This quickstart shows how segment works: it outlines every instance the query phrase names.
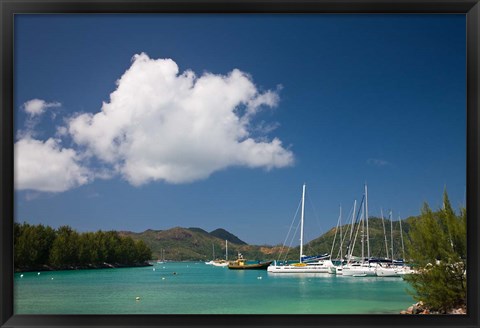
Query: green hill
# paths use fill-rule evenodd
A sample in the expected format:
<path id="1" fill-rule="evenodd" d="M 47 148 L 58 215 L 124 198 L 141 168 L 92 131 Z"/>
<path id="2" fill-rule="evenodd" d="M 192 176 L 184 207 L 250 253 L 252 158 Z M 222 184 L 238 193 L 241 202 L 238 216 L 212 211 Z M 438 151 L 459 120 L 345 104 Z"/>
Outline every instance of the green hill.
<path id="1" fill-rule="evenodd" d="M 211 235 L 224 240 L 227 240 L 232 243 L 240 245 L 247 245 L 247 243 L 241 240 L 236 236 L 225 230 L 220 228 L 210 232 L 210 236 Z"/>
<path id="2" fill-rule="evenodd" d="M 385 246 L 385 237 L 381 218 L 369 217 L 369 231 L 370 253 L 372 257 L 387 257 Z M 326 233 L 305 245 L 305 254 L 317 254 L 330 253 L 337 228 L 336 227 L 331 229 Z M 401 236 L 399 226 L 399 221 L 393 221 L 393 238 L 394 258 L 399 258 L 403 257 L 402 253 Z M 351 229 L 351 225 L 342 225 L 342 234 L 344 238 L 344 242 L 342 246 L 342 250 L 343 256 L 345 256 L 350 235 Z M 390 220 L 385 219 L 385 229 L 387 240 L 389 257 L 391 257 L 391 232 Z M 361 256 L 361 237 L 362 227 L 359 228 L 353 253 L 354 256 Z M 340 256 L 340 229 L 339 227 L 332 256 L 334 259 Z M 404 240 L 406 240 L 412 218 L 402 221 L 402 227 Z M 358 225 L 355 225 L 354 232 L 350 244 L 352 248 Z M 367 256 L 367 244 L 365 235 L 364 255 Z"/>
<path id="3" fill-rule="evenodd" d="M 212 255 L 216 259 L 225 259 L 225 239 L 229 240 L 228 249 L 228 259 L 235 259 L 239 252 L 249 259 L 263 260 L 267 256 L 272 256 L 274 247 L 248 245 L 244 242 L 234 235 L 223 229 L 218 229 L 214 231 L 220 238 L 200 228 L 188 228 L 176 227 L 168 230 L 149 230 L 139 233 L 124 231 L 120 232 L 121 235 L 132 237 L 135 240 L 143 240 L 152 251 L 153 259 L 161 259 L 162 249 L 165 251 L 165 260 L 186 261 L 186 260 L 201 261 L 207 261 L 212 259 Z M 212 253 L 214 248 L 215 254 Z"/>
<path id="4" fill-rule="evenodd" d="M 186 261 L 186 260 L 201 261 L 211 260 L 212 256 L 216 259 L 225 259 L 225 240 L 229 240 L 228 249 L 228 259 L 235 259 L 239 251 L 247 258 L 253 260 L 270 260 L 279 259 L 298 260 L 299 247 L 288 248 L 279 246 L 257 245 L 248 245 L 236 236 L 225 230 L 220 228 L 209 233 L 201 228 L 194 227 L 188 228 L 176 227 L 168 230 L 147 230 L 141 233 L 136 233 L 124 231 L 119 234 L 131 237 L 135 240 L 143 240 L 152 251 L 153 259 L 161 259 L 162 248 L 165 252 L 165 260 Z M 377 218 L 369 218 L 369 236 L 371 256 L 376 257 L 386 257 L 384 230 L 381 219 Z M 337 228 L 336 227 L 306 244 L 304 248 L 304 254 L 310 255 L 330 253 Z M 399 221 L 393 221 L 394 258 L 403 258 L 399 226 Z M 341 229 L 344 237 L 344 242 L 342 248 L 343 256 L 345 256 L 351 229 L 350 225 L 343 225 Z M 390 220 L 385 219 L 385 227 L 387 239 L 389 258 L 391 255 Z M 354 256 L 361 256 L 361 226 L 355 242 Z M 340 236 L 338 231 L 332 256 L 335 258 L 339 257 L 340 241 Z M 402 221 L 402 225 L 405 240 L 413 217 Z M 358 225 L 356 225 L 351 243 L 352 245 Z M 365 256 L 367 256 L 367 247 L 365 241 Z M 213 256 L 213 249 L 216 251 Z"/>

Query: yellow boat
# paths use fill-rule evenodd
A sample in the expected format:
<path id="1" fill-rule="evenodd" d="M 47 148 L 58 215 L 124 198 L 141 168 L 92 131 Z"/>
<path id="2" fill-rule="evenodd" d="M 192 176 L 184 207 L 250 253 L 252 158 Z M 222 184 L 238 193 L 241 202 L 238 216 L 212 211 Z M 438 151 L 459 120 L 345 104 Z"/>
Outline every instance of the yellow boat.
<path id="1" fill-rule="evenodd" d="M 228 264 L 228 268 L 234 270 L 266 270 L 267 268 L 273 261 L 262 262 L 254 263 L 247 263 L 247 260 L 243 258 L 244 257 L 240 254 L 239 253 L 238 259 L 234 261 L 232 261 Z"/>

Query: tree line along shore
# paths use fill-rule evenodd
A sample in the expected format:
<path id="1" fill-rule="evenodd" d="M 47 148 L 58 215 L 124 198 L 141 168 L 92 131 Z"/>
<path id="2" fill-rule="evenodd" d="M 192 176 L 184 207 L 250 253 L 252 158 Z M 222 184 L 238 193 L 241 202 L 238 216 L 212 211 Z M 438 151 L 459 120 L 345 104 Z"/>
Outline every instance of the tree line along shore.
<path id="1" fill-rule="evenodd" d="M 68 226 L 62 226 L 57 229 L 42 225 L 31 225 L 27 223 L 14 224 L 14 267 L 16 272 L 51 270 L 83 269 L 98 268 L 144 266 L 149 265 L 148 261 L 152 256 L 150 248 L 142 241 L 119 235 L 117 231 L 103 231 L 79 233 Z"/>

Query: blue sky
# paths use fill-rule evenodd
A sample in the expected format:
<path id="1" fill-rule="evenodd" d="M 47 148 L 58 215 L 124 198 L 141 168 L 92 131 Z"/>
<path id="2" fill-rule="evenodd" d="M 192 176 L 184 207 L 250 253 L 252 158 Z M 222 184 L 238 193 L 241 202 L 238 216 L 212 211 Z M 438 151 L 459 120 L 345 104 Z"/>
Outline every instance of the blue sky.
<path id="1" fill-rule="evenodd" d="M 15 110 L 16 220 L 57 226 L 67 224 L 80 231 L 107 229 L 139 231 L 177 227 L 225 228 L 251 244 L 277 244 L 284 240 L 300 199 L 302 183 L 307 183 L 306 239 L 314 238 L 336 224 L 340 203 L 345 214 L 362 195 L 365 181 L 369 187 L 369 215 L 380 215 L 380 209 L 392 209 L 395 218 L 419 214 L 423 201 L 438 209 L 445 185 L 456 209 L 464 202 L 466 184 L 465 15 L 17 15 L 15 21 Z"/>

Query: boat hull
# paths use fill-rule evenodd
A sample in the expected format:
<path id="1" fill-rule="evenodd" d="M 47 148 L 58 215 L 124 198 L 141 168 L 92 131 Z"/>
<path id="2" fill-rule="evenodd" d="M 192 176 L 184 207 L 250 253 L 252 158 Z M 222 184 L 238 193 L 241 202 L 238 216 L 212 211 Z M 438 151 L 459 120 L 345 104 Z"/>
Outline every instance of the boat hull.
<path id="1" fill-rule="evenodd" d="M 400 275 L 400 270 L 393 268 L 377 268 L 376 273 L 377 276 L 380 277 L 402 277 L 401 273 Z"/>
<path id="2" fill-rule="evenodd" d="M 334 266 L 329 268 L 329 273 L 331 274 L 342 275 L 343 267 L 339 266 Z"/>
<path id="3" fill-rule="evenodd" d="M 228 268 L 232 270 L 267 270 L 267 269 L 270 265 L 273 262 L 271 261 L 267 262 L 265 262 L 254 264 L 245 264 L 241 265 L 237 264 L 232 264 L 232 263 L 228 265 Z"/>
<path id="4" fill-rule="evenodd" d="M 334 267 L 332 261 L 326 261 L 326 262 L 318 264 L 293 265 L 273 265 L 268 267 L 267 271 L 273 273 L 332 273 L 332 267 Z"/>
<path id="5" fill-rule="evenodd" d="M 354 266 L 352 267 L 348 266 L 344 266 L 342 270 L 342 275 L 345 276 L 361 277 L 370 276 L 376 276 L 376 271 L 374 267 L 362 266 Z"/>

